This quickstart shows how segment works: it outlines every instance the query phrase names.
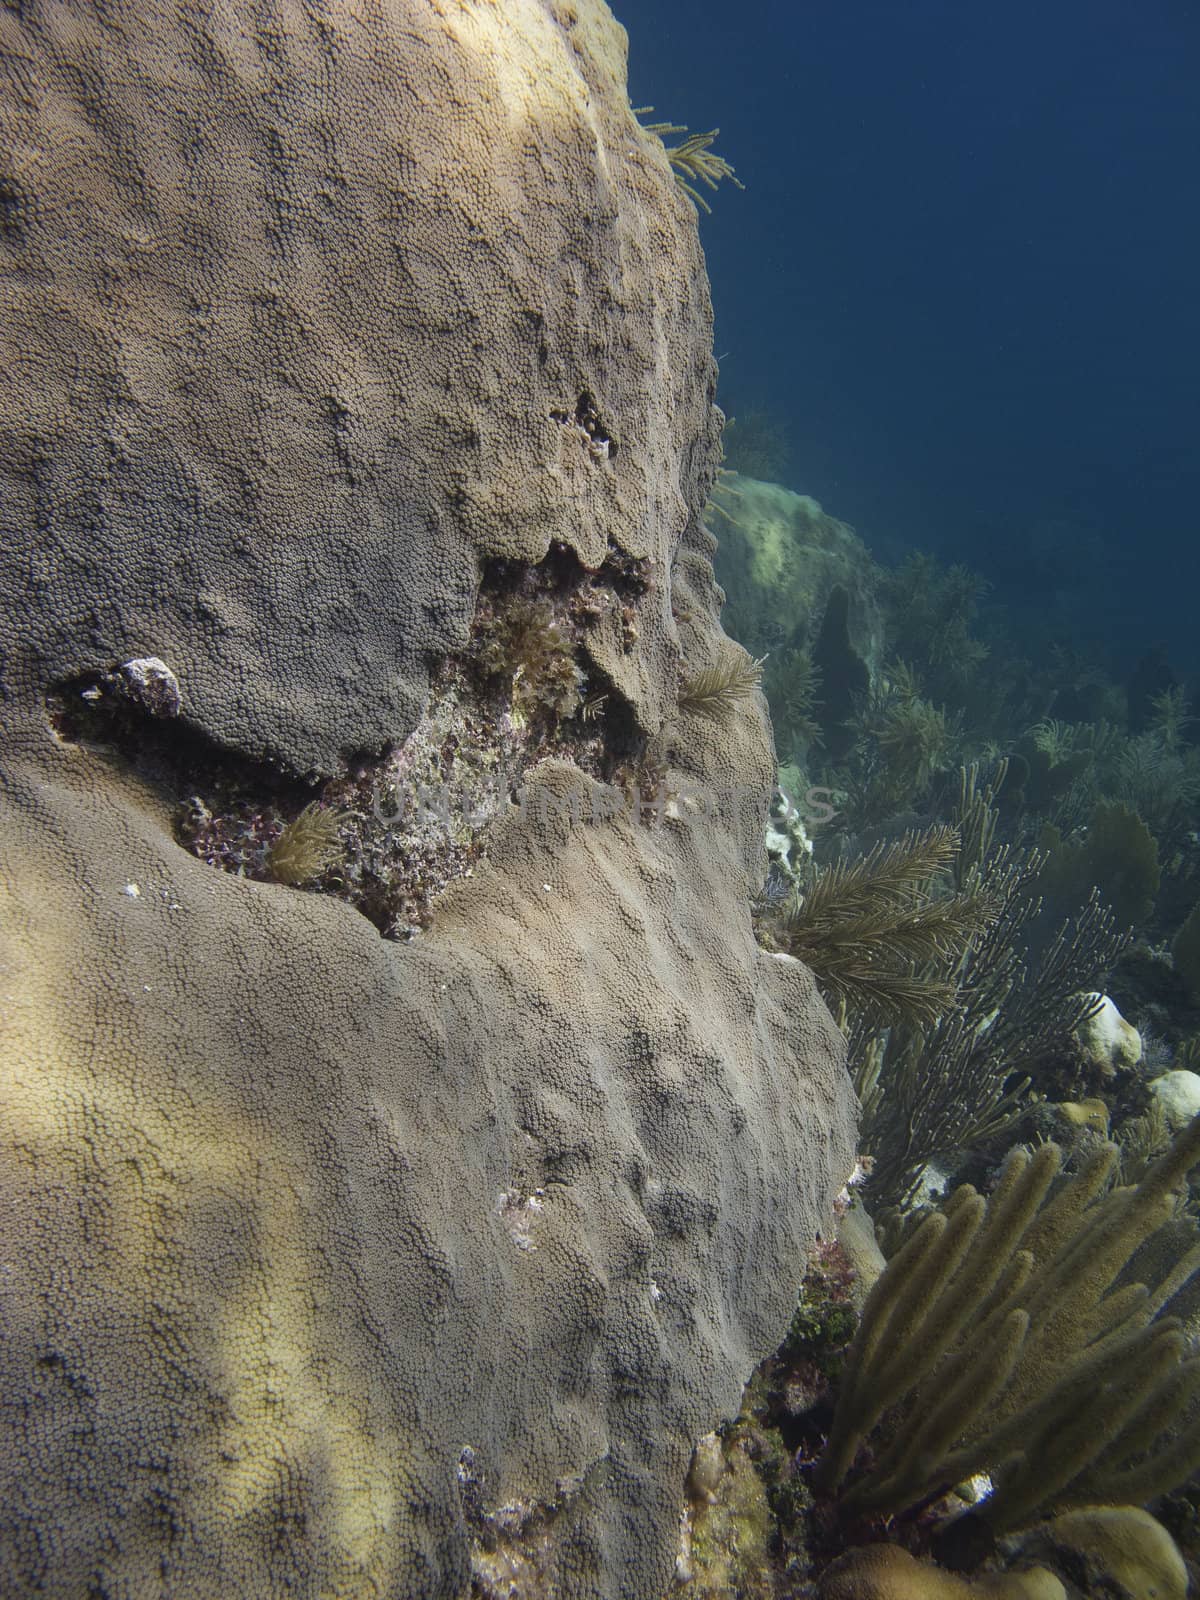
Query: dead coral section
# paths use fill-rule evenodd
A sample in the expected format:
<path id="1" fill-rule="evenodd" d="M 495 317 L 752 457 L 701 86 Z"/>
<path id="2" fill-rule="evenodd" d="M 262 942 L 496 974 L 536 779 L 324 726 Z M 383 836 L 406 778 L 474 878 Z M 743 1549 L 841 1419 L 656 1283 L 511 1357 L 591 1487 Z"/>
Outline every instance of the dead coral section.
<path id="1" fill-rule="evenodd" d="M 562 1532 L 556 1525 L 575 1511 L 587 1478 L 583 1476 L 558 1482 L 553 1499 L 544 1502 L 522 1499 L 498 1506 L 489 1504 L 486 1476 L 473 1448 L 467 1447 L 460 1453 L 457 1475 L 464 1519 L 470 1532 L 471 1570 L 469 1600 L 555 1600 L 555 1538 Z"/>
<path id="2" fill-rule="evenodd" d="M 537 762 L 550 756 L 570 761 L 602 781 L 638 791 L 643 747 L 629 709 L 595 668 L 586 649 L 590 630 L 605 625 L 635 639 L 637 602 L 650 588 L 648 565 L 613 547 L 601 569 L 591 573 L 560 545 L 538 566 L 495 561 L 485 573 L 467 650 L 444 665 L 424 717 L 408 737 L 381 755 L 360 760 L 324 786 L 320 800 L 340 813 L 344 857 L 313 882 L 357 906 L 387 937 L 408 939 L 429 925 L 436 900 L 451 883 L 469 874 L 486 853 L 490 824 L 523 800 L 526 779 Z M 254 834 L 261 824 L 254 814 L 234 809 L 222 838 L 220 822 L 190 833 L 193 847 L 214 865 L 260 877 L 259 861 L 272 859 L 239 849 L 239 828 Z"/>
<path id="3" fill-rule="evenodd" d="M 677 1594 L 684 1600 L 773 1600 L 771 1561 L 772 1514 L 759 1456 L 759 1438 L 753 1428 L 738 1422 L 723 1436 L 709 1433 L 698 1443 L 687 1482 L 688 1496 L 681 1522 L 680 1549 L 676 1564 Z"/>
<path id="4" fill-rule="evenodd" d="M 474 657 L 475 668 L 486 682 L 499 686 L 508 698 L 511 715 L 522 723 L 538 713 L 555 720 L 573 716 L 582 706 L 586 679 L 577 661 L 570 633 L 560 628 L 549 600 L 516 600 L 492 616 L 489 627 L 481 631 Z"/>
<path id="5" fill-rule="evenodd" d="M 53 733 L 65 743 L 112 745 L 121 748 L 136 741 L 139 728 L 153 728 L 159 741 L 167 737 L 166 728 L 182 716 L 183 700 L 177 676 L 159 656 L 132 658 L 108 671 L 85 673 L 57 685 L 47 697 L 46 716 Z"/>
<path id="6" fill-rule="evenodd" d="M 676 1571 L 678 1600 L 777 1600 L 783 1596 L 811 1594 L 806 1582 L 822 1552 L 813 1527 L 814 1503 L 806 1477 L 811 1454 L 796 1419 L 824 1416 L 828 1410 L 831 1379 L 840 1368 L 841 1353 L 853 1334 L 856 1318 L 852 1301 L 854 1271 L 844 1251 L 835 1242 L 819 1242 L 806 1272 L 792 1324 L 781 1349 L 759 1367 L 747 1387 L 738 1418 L 698 1442 L 688 1477 Z"/>
<path id="7" fill-rule="evenodd" d="M 483 830 L 506 807 L 522 766 L 523 740 L 511 724 L 492 720 L 464 694 L 461 682 L 451 675 L 439 685 L 427 711 L 409 737 L 395 748 L 353 761 L 305 804 L 306 791 L 248 783 L 238 767 L 191 770 L 185 775 L 192 787 L 176 807 L 176 836 L 190 851 L 216 869 L 261 881 L 274 881 L 332 894 L 351 903 L 387 937 L 407 938 L 428 924 L 432 902 L 451 882 L 469 872 L 481 854 Z M 298 849 L 316 826 L 316 817 L 336 818 L 337 849 L 327 831 L 329 847 L 322 859 Z M 308 858 L 294 871 L 301 854 Z"/>
<path id="8" fill-rule="evenodd" d="M 478 599 L 469 647 L 461 661 L 465 677 L 494 708 L 513 714 L 522 722 L 539 718 L 546 728 L 573 716 L 607 689 L 592 661 L 591 639 L 602 634 L 618 641 L 622 651 L 629 652 L 638 639 L 638 607 L 652 585 L 650 562 L 632 557 L 612 543 L 599 570 L 584 569 L 569 548 L 557 543 L 538 566 L 498 560 L 488 565 Z"/>
<path id="9" fill-rule="evenodd" d="M 585 569 L 566 545 L 556 545 L 538 566 L 496 561 L 486 569 L 467 648 L 434 675 L 430 702 L 416 728 L 390 748 L 347 759 L 343 770 L 317 786 L 267 760 L 253 762 L 204 738 L 188 725 L 177 682 L 167 665 L 150 658 L 58 686 L 48 709 L 56 733 L 138 773 L 174 807 L 177 840 L 212 867 L 241 877 L 335 895 L 361 911 L 387 938 L 408 938 L 428 926 L 437 897 L 486 855 L 489 825 L 522 799 L 530 769 L 549 756 L 572 762 L 640 806 L 660 776 L 627 704 L 593 663 L 588 641 L 597 634 L 629 651 L 637 640 L 639 605 L 652 586 L 651 564 L 612 544 L 600 569 Z"/>
<path id="10" fill-rule="evenodd" d="M 550 411 L 550 419 L 576 438 L 589 459 L 595 462 L 606 462 L 615 459 L 618 452 L 618 445 L 591 394 L 586 390 L 581 392 L 573 409 L 557 408 Z"/>

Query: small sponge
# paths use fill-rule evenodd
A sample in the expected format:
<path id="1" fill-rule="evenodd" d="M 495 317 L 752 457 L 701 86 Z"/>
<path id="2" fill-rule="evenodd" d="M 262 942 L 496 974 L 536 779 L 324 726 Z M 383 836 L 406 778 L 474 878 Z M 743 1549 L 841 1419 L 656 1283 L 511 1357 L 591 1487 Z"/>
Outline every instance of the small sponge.
<path id="1" fill-rule="evenodd" d="M 1122 1600 L 1186 1600 L 1189 1582 L 1185 1563 L 1171 1535 L 1148 1511 L 1134 1506 L 1099 1506 L 1073 1510 L 1056 1517 L 1023 1540 L 1021 1549 L 1065 1566 L 1061 1558 L 1069 1555 L 1072 1572 L 1083 1562 L 1089 1594 L 1111 1595 Z"/>
<path id="2" fill-rule="evenodd" d="M 829 1568 L 819 1584 L 819 1600 L 1068 1600 L 1061 1582 L 1043 1567 L 1020 1573 L 992 1575 L 972 1582 L 919 1561 L 899 1546 L 879 1545 L 850 1551 Z"/>

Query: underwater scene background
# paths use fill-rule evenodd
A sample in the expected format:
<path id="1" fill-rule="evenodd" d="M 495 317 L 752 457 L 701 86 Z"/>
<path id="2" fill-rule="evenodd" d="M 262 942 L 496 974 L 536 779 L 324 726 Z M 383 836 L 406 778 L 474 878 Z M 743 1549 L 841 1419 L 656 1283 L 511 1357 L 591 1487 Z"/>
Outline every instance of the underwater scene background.
<path id="1" fill-rule="evenodd" d="M 631 99 L 673 119 L 661 135 L 697 206 L 714 299 L 725 458 L 707 507 L 727 630 L 758 663 L 780 763 L 758 937 L 809 964 L 847 1035 L 862 1115 L 863 1192 L 889 1266 L 879 1279 L 850 1246 L 860 1206 L 807 1278 L 790 1338 L 754 1379 L 737 1425 L 714 1436 L 692 1526 L 689 1581 L 696 1594 L 806 1594 L 817 1570 L 820 1596 L 1185 1594 L 1197 1549 L 1196 1311 L 1198 1189 L 1174 1186 L 1195 1160 L 1200 1090 L 1200 646 L 1197 642 L 1200 312 L 1194 290 L 1200 223 L 1192 198 L 1200 129 L 1200 12 L 1182 5 L 1023 5 L 688 6 L 656 0 L 617 10 L 631 30 Z M 1076 1286 L 1147 1281 L 1164 1272 L 1135 1330 Z M 1047 1264 L 1044 1210 L 1075 1204 L 1084 1223 Z M 1185 1560 L 1130 1508 L 1169 1488 L 1155 1504 Z M 877 1544 L 883 1537 L 979 1582 L 922 1569 Z M 1029 1246 L 1042 1284 L 1004 1288 Z M 946 1236 L 921 1232 L 942 1199 Z M 766 1486 L 765 1503 L 747 1489 L 746 1459 Z M 876 1283 L 851 1344 L 855 1299 Z M 1137 1243 L 1115 1238 L 1138 1212 Z"/>
<path id="2" fill-rule="evenodd" d="M 383 5 L 31 0 L 0 16 L 0 584 L 0 1596 L 80 1600 L 1183 1600 L 1200 1572 L 1200 670 L 1196 642 L 1196 6 L 716 5 L 594 0 L 387 0 Z"/>
<path id="3" fill-rule="evenodd" d="M 995 6 L 853 0 L 838 5 L 618 0 L 615 11 L 631 32 L 630 98 L 696 131 L 720 126 L 719 148 L 747 189 L 727 192 L 701 228 L 714 299 L 721 405 L 739 421 L 771 419 L 775 475 L 856 527 L 879 558 L 914 548 L 968 565 L 990 583 L 989 609 L 1007 612 L 1010 631 L 1070 646 L 1086 642 L 1122 683 L 1140 658 L 1162 645 L 1179 673 L 1200 668 L 1196 631 L 1200 306 L 1195 290 L 1200 231 L 1194 179 L 1200 140 L 1200 15 L 1178 0 L 1131 7 L 1109 0 Z"/>

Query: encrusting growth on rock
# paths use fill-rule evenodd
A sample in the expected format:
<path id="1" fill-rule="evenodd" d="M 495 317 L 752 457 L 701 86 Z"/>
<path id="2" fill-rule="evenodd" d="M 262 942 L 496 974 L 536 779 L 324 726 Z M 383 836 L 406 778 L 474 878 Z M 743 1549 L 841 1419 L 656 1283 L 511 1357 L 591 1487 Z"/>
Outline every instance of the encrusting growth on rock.
<path id="1" fill-rule="evenodd" d="M 539 711 L 555 718 L 572 716 L 582 704 L 583 676 L 576 664 L 572 640 L 558 628 L 551 603 L 545 598 L 532 599 L 516 598 L 500 609 L 479 630 L 475 657 L 480 677 L 502 684 L 510 698 L 514 716 L 526 720 Z"/>

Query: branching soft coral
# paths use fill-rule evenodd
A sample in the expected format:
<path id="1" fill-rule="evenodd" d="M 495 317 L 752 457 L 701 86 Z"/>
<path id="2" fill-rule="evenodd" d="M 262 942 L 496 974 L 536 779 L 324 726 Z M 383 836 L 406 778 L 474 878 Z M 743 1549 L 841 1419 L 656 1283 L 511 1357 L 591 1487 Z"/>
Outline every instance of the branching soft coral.
<path id="1" fill-rule="evenodd" d="M 1133 1187 L 1106 1190 L 1119 1158 L 1115 1145 L 1102 1144 L 1077 1174 L 1055 1188 L 1061 1153 L 1053 1144 L 1010 1154 L 990 1201 L 965 1185 L 921 1224 L 879 1277 L 867 1301 L 847 1363 L 832 1433 L 815 1482 L 826 1494 L 840 1490 L 865 1439 L 874 1440 L 870 1460 L 840 1499 L 860 1512 L 897 1512 L 986 1470 L 996 1486 L 983 1511 L 993 1528 L 1024 1526 L 1049 1505 L 1138 1504 L 1184 1480 L 1200 1462 L 1200 1359 L 1188 1359 L 1179 1323 L 1157 1314 L 1200 1265 L 1200 1241 L 1153 1288 L 1116 1281 L 1133 1255 L 1173 1214 L 1175 1192 L 1200 1157 L 1200 1122 L 1197 1118 Z"/>
<path id="2" fill-rule="evenodd" d="M 734 168 L 723 158 L 710 149 L 720 130 L 714 129 L 702 134 L 690 134 L 679 146 L 666 146 L 666 137 L 677 134 L 688 134 L 686 126 L 667 123 L 644 124 L 645 131 L 655 134 L 663 141 L 666 155 L 675 171 L 676 181 L 698 207 L 711 215 L 711 207 L 694 185 L 700 181 L 715 192 L 721 180 L 727 178 L 739 189 L 746 188 L 736 176 Z M 642 107 L 634 114 L 639 115 L 652 111 L 653 107 Z"/>
<path id="3" fill-rule="evenodd" d="M 771 930 L 783 950 L 810 965 L 829 1002 L 867 1013 L 882 1022 L 933 1022 L 954 1004 L 955 989 L 952 973 L 971 938 L 987 923 L 990 909 L 986 897 L 976 893 L 935 896 L 930 882 L 954 860 L 959 842 L 955 829 L 942 826 L 880 846 L 858 861 L 837 864 L 821 873 L 801 902 L 782 914 Z"/>

